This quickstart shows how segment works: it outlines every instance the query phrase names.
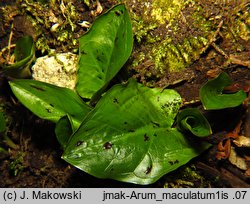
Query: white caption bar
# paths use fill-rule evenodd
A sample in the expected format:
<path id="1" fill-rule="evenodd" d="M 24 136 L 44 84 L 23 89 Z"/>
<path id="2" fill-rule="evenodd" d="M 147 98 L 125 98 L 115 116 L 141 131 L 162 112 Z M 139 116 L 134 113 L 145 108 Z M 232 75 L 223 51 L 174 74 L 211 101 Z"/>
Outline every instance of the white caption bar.
<path id="1" fill-rule="evenodd" d="M 211 189 L 166 189 L 160 188 L 156 189 L 148 188 L 129 189 L 109 188 L 75 188 L 36 188 L 0 188 L 0 203 L 3 204 L 45 204 L 52 204 L 59 202 L 62 204 L 74 203 L 75 204 L 92 203 L 96 204 L 97 203 L 104 204 L 127 203 L 131 204 L 136 203 L 150 204 L 157 203 L 179 203 L 183 204 L 183 202 L 193 204 L 197 203 L 202 204 L 213 202 L 223 204 L 227 204 L 232 201 L 237 202 L 237 204 L 244 203 L 249 203 L 250 199 L 250 190 L 246 188 Z"/>

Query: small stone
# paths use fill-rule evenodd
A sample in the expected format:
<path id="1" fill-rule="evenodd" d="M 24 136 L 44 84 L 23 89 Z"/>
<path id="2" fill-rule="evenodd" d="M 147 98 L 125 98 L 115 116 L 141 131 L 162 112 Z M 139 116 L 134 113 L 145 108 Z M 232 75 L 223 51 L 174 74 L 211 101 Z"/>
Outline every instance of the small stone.
<path id="1" fill-rule="evenodd" d="M 48 56 L 48 55 L 43 57 L 37 58 L 36 62 L 32 68 L 32 75 L 33 79 L 40 81 L 45 82 L 56 85 L 61 87 L 65 87 L 70 89 L 74 89 L 76 84 L 77 76 L 77 67 L 78 57 L 76 54 L 70 53 L 61 53 L 57 54 L 53 54 L 53 56 Z"/>

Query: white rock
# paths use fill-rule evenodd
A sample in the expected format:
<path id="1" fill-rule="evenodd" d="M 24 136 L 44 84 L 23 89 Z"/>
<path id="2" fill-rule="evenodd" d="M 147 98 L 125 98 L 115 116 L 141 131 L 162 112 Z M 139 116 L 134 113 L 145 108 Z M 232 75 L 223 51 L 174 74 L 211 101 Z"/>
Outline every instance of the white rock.
<path id="1" fill-rule="evenodd" d="M 53 54 L 52 56 L 48 56 L 48 55 L 43 57 L 37 58 L 36 62 L 32 68 L 32 75 L 33 79 L 40 81 L 46 82 L 52 84 L 62 87 L 73 89 L 75 88 L 77 76 L 77 69 L 78 55 L 71 53 L 60 53 L 58 54 Z"/>

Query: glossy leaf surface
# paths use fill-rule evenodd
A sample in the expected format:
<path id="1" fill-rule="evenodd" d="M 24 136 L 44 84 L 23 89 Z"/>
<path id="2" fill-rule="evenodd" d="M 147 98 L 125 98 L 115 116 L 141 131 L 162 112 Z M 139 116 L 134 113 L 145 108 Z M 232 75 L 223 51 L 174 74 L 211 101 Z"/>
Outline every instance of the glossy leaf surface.
<path id="1" fill-rule="evenodd" d="M 72 119 L 74 127 L 78 127 L 80 123 L 86 115 L 91 109 L 89 106 L 87 106 L 75 92 L 69 89 L 60 87 L 46 83 L 38 81 L 25 79 L 18 79 L 20 80 L 9 81 L 10 85 L 13 92 L 20 102 L 36 115 L 43 119 L 49 120 L 56 123 L 62 116 L 69 115 Z"/>
<path id="2" fill-rule="evenodd" d="M 74 127 L 70 116 L 67 115 L 63 117 L 56 123 L 55 132 L 57 139 L 62 147 L 64 149 L 65 149 L 69 139 L 72 134 L 75 130 L 76 129 L 73 129 L 78 127 Z"/>
<path id="3" fill-rule="evenodd" d="M 79 57 L 77 91 L 81 97 L 90 99 L 94 94 L 107 85 L 114 76 L 115 76 L 125 63 L 129 57 L 131 53 L 133 44 L 132 29 L 130 18 L 128 12 L 123 4 L 116 6 L 107 12 L 96 19 L 93 24 L 89 31 L 80 38 Z"/>
<path id="4" fill-rule="evenodd" d="M 24 36 L 17 41 L 16 46 L 14 51 L 15 59 L 16 62 L 14 64 L 10 65 L 5 65 L 3 68 L 4 72 L 8 75 L 17 78 L 23 78 L 30 77 L 31 75 L 30 69 L 30 65 L 35 56 L 35 48 L 33 40 L 31 36 Z"/>
<path id="5" fill-rule="evenodd" d="M 140 184 L 149 184 L 154 182 L 162 176 L 167 173 L 174 170 L 205 150 L 209 146 L 200 144 L 196 145 L 189 141 L 176 129 L 171 127 L 173 123 L 181 102 L 181 97 L 175 90 L 163 90 L 156 88 L 148 88 L 132 80 L 126 85 L 117 85 L 112 87 L 101 99 L 93 110 L 86 117 L 80 127 L 73 135 L 68 143 L 62 158 L 71 164 L 84 171 L 99 178 L 110 178 L 122 181 Z"/>
<path id="6" fill-rule="evenodd" d="M 241 90 L 235 93 L 225 94 L 223 94 L 223 92 L 224 88 L 230 85 L 231 85 L 231 80 L 229 76 L 224 72 L 222 72 L 219 76 L 211 80 L 210 80 L 201 87 L 200 91 L 200 95 L 201 101 L 204 107 L 204 109 L 209 110 L 215 110 L 229 108 L 236 107 L 240 105 L 244 100 L 247 96 L 245 92 Z"/>
<path id="7" fill-rule="evenodd" d="M 188 108 L 183 110 L 178 114 L 177 119 L 177 121 L 178 129 L 186 131 L 188 130 L 196 136 L 201 137 L 205 137 L 213 133 L 212 132 L 212 131 L 209 123 L 206 118 L 202 115 L 198 109 L 194 108 Z"/>

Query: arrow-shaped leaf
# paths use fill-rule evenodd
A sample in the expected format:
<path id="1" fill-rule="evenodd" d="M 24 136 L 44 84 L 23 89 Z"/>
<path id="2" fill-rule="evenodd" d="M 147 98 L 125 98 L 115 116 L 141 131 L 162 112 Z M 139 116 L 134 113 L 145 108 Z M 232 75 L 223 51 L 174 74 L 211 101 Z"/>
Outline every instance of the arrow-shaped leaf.
<path id="1" fill-rule="evenodd" d="M 31 111 L 39 117 L 56 123 L 62 117 L 66 115 L 71 116 L 74 127 L 78 127 L 80 123 L 87 114 L 91 109 L 88 105 L 85 104 L 77 94 L 73 91 L 69 89 L 60 87 L 46 83 L 38 81 L 25 79 L 22 79 L 9 82 L 12 90 L 15 95 L 23 105 L 27 107 Z"/>
<path id="2" fill-rule="evenodd" d="M 189 160 L 198 155 L 208 147 L 208 145 L 195 145 L 189 141 L 176 129 L 171 127 L 173 123 L 181 102 L 181 97 L 175 90 L 163 90 L 156 88 L 148 88 L 143 86 L 132 80 L 126 85 L 117 85 L 111 88 L 101 99 L 93 110 L 86 117 L 78 130 L 71 137 L 63 155 L 63 159 L 82 170 L 99 178 L 110 178 L 122 181 L 140 184 L 149 184 L 154 182 L 165 174 L 188 162 Z"/>
<path id="3" fill-rule="evenodd" d="M 128 12 L 123 4 L 116 6 L 107 12 L 96 19 L 93 24 L 89 31 L 80 38 L 79 57 L 78 80 L 76 89 L 81 97 L 90 99 L 94 94 L 107 85 L 114 76 L 115 76 L 125 63 L 129 57 L 131 53 L 133 44 L 132 29 L 130 18 Z"/>

